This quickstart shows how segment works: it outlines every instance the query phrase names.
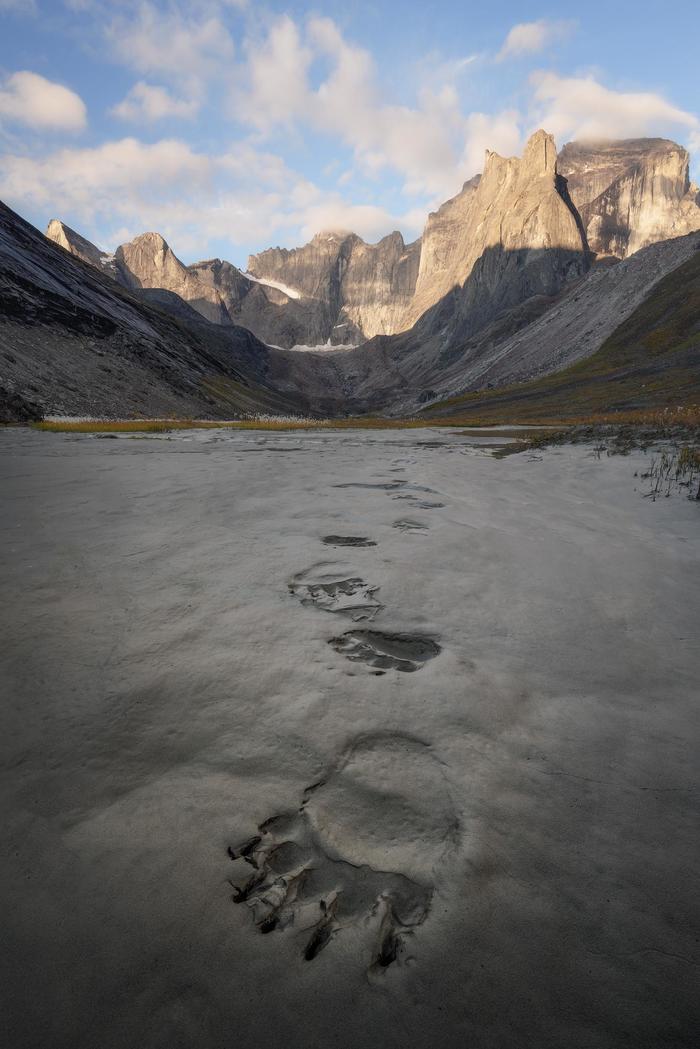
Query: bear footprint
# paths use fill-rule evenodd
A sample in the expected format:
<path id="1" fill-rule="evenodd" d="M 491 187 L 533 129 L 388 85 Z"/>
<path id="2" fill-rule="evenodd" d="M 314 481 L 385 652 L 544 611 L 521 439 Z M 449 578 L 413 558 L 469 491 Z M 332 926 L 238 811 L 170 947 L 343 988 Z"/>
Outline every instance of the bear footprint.
<path id="1" fill-rule="evenodd" d="M 299 598 L 304 605 L 311 605 L 323 611 L 348 615 L 354 620 L 372 620 L 383 607 L 374 595 L 380 587 L 365 582 L 356 572 L 353 566 L 343 562 L 319 562 L 308 569 L 295 575 L 288 584 L 290 592 Z"/>
<path id="2" fill-rule="evenodd" d="M 441 646 L 431 637 L 398 632 L 394 633 L 368 629 L 355 629 L 330 639 L 329 643 L 335 650 L 354 662 L 363 662 L 381 672 L 392 669 L 404 672 L 414 672 L 420 669 L 424 663 L 441 653 Z"/>
<path id="3" fill-rule="evenodd" d="M 300 809 L 275 816 L 260 825 L 258 834 L 227 852 L 238 868 L 233 878 L 234 902 L 247 905 L 261 934 L 299 929 L 303 959 L 311 962 L 344 930 L 374 925 L 374 944 L 368 970 L 377 973 L 405 957 L 407 941 L 428 917 L 437 879 L 457 832 L 458 824 L 442 767 L 424 742 L 396 734 L 379 734 L 356 739 L 322 780 L 305 790 Z M 254 870 L 247 878 L 243 876 L 250 866 Z"/>

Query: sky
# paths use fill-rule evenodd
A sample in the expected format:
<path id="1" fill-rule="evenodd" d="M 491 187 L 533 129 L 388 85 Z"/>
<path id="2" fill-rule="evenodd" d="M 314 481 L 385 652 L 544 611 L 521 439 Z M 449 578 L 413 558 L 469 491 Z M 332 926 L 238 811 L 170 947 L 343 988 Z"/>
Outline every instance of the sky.
<path id="1" fill-rule="evenodd" d="M 697 73 L 697 5 L 678 0 L 670 18 L 664 6 L 620 0 L 571 5 L 570 14 L 560 2 L 535 4 L 478 0 L 292 3 L 213 0 L 0 0 L 0 198 L 41 229 L 56 216 L 108 251 L 143 231 L 158 230 L 184 262 L 219 256 L 245 268 L 248 255 L 274 245 L 293 247 L 324 229 L 350 229 L 372 242 L 398 228 L 408 242 L 420 234 L 427 215 L 482 168 L 485 148 L 515 156 L 531 132 L 543 126 L 562 146 L 568 140 L 662 135 L 685 145 L 691 153 L 691 176 L 700 182 L 700 79 Z"/>

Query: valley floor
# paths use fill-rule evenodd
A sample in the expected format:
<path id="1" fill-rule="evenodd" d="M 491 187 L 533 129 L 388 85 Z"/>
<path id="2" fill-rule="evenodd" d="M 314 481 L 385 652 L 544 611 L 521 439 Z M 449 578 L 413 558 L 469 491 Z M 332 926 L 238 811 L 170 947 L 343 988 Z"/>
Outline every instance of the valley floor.
<path id="1" fill-rule="evenodd" d="M 0 533 L 5 554 L 0 654 L 3 669 L 2 884 L 6 917 L 2 968 L 4 1043 L 14 1049 L 207 1049 L 249 1044 L 274 1049 L 562 1049 L 679 1049 L 696 1045 L 700 855 L 697 848 L 698 626 L 700 619 L 700 506 L 683 497 L 643 499 L 643 454 L 599 459 L 583 445 L 493 459 L 483 438 L 442 430 L 264 433 L 218 430 L 116 438 L 15 429 L 0 433 Z"/>

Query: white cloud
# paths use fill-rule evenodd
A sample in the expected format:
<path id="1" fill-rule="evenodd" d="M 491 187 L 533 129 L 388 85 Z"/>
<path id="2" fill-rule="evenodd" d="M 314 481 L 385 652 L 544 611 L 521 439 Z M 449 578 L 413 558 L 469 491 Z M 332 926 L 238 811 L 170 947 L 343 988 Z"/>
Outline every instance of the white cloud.
<path id="1" fill-rule="evenodd" d="M 466 120 L 468 132 L 460 165 L 466 179 L 483 171 L 486 150 L 494 151 L 504 156 L 520 155 L 523 143 L 523 139 L 518 111 L 508 110 L 495 115 L 489 115 L 481 113 L 471 113 Z"/>
<path id="2" fill-rule="evenodd" d="M 8 76 L 0 89 L 0 119 L 22 124 L 37 130 L 59 130 L 71 132 L 81 131 L 86 125 L 86 108 L 81 98 L 69 88 L 29 71 L 19 71 Z"/>
<path id="3" fill-rule="evenodd" d="M 120 15 L 113 19 L 106 29 L 107 38 L 117 58 L 141 74 L 153 74 L 176 77 L 180 82 L 188 78 L 199 80 L 209 76 L 213 68 L 232 59 L 234 52 L 233 41 L 224 23 L 214 14 L 198 14 L 196 10 L 189 17 L 176 8 L 164 10 L 147 1 L 140 4 L 135 19 Z"/>
<path id="4" fill-rule="evenodd" d="M 6 154 L 0 157 L 0 196 L 16 208 L 38 210 L 60 216 L 99 243 L 112 246 L 147 229 L 160 231 L 180 254 L 200 258 L 211 241 L 229 240 L 234 262 L 236 244 L 300 243 L 325 226 L 349 227 L 368 238 L 377 238 L 400 226 L 413 235 L 422 224 L 422 212 L 396 216 L 376 206 L 350 203 L 335 192 L 326 192 L 289 168 L 279 156 L 256 149 L 251 143 L 238 143 L 228 151 L 214 156 L 197 153 L 181 140 L 164 140 L 149 145 L 130 137 L 94 148 L 58 150 L 42 158 Z"/>
<path id="5" fill-rule="evenodd" d="M 140 81 L 133 86 L 125 98 L 111 110 L 112 114 L 122 119 L 134 122 L 153 122 L 167 118 L 191 118 L 196 114 L 200 106 L 199 98 L 179 99 L 174 97 L 165 88 Z"/>
<path id="6" fill-rule="evenodd" d="M 403 176 L 405 193 L 427 195 L 436 202 L 455 191 L 461 180 L 460 161 L 470 129 L 460 110 L 457 92 L 451 81 L 473 60 L 467 57 L 444 67 L 444 79 L 435 79 L 435 69 L 412 107 L 387 100 L 380 88 L 373 58 L 369 52 L 347 41 L 331 18 L 315 17 L 308 20 L 304 35 L 287 15 L 273 23 L 265 40 L 249 44 L 244 86 L 234 96 L 235 115 L 268 135 L 280 127 L 305 126 L 339 140 L 354 151 L 354 169 L 374 178 L 387 169 Z"/>
<path id="7" fill-rule="evenodd" d="M 422 229 L 425 219 L 424 211 L 410 211 L 395 217 L 385 209 L 374 205 L 353 204 L 334 194 L 316 204 L 310 204 L 302 214 L 300 227 L 302 239 L 308 242 L 316 233 L 328 230 L 354 232 L 369 242 L 375 242 L 395 229 L 401 229 L 410 237 L 418 234 Z"/>
<path id="8" fill-rule="evenodd" d="M 285 124 L 303 114 L 310 107 L 311 95 L 308 84 L 308 71 L 312 56 L 310 49 L 303 44 L 296 24 L 287 16 L 283 16 L 271 26 L 266 41 L 248 40 L 247 49 L 248 56 L 246 79 L 247 85 L 239 100 L 244 108 L 248 107 L 246 115 L 249 122 L 263 130 L 269 130 L 276 125 Z"/>
<path id="9" fill-rule="evenodd" d="M 506 59 L 541 52 L 548 47 L 570 35 L 576 29 L 576 23 L 571 20 L 553 20 L 543 19 L 537 21 L 517 24 L 511 28 L 502 47 L 497 56 L 497 61 L 502 61 Z"/>
<path id="10" fill-rule="evenodd" d="M 152 145 L 144 144 L 133 138 L 126 138 L 93 148 L 63 148 L 40 158 L 7 154 L 0 158 L 0 176 L 4 193 L 10 198 L 41 206 L 52 204 L 57 208 L 68 205 L 86 215 L 127 207 L 141 196 L 156 195 L 172 188 L 179 190 L 205 182 L 209 169 L 209 159 L 192 151 L 188 145 L 177 140 L 163 140 Z"/>
<path id="11" fill-rule="evenodd" d="M 696 133 L 700 127 L 698 117 L 673 105 L 658 94 L 647 92 L 619 92 L 606 88 L 591 77 L 566 78 L 550 72 L 537 72 L 531 77 L 534 93 L 536 126 L 545 128 L 556 137 L 560 145 L 567 139 L 593 140 L 597 139 L 638 137 L 653 134 L 669 134 L 672 128 L 685 128 Z"/>

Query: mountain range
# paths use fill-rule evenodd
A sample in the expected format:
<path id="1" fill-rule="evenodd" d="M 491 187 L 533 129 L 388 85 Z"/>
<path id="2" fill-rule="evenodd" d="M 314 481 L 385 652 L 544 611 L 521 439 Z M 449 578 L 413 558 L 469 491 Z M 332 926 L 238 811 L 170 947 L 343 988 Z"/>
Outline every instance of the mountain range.
<path id="1" fill-rule="evenodd" d="M 566 144 L 558 155 L 553 137 L 540 130 L 530 138 L 520 159 L 486 153 L 484 170 L 428 218 L 422 237 L 407 246 L 398 231 L 371 245 L 352 233 L 326 230 L 299 249 L 271 248 L 249 258 L 246 272 L 219 258 L 184 266 L 159 233 L 147 232 L 108 254 L 58 220 L 51 221 L 45 238 L 5 207 L 0 214 L 0 286 L 2 293 L 0 380 L 6 415 L 48 411 L 86 414 L 181 413 L 219 416 L 258 410 L 343 414 L 371 410 L 405 414 L 466 393 L 531 381 L 569 367 L 594 354 L 640 308 L 663 278 L 689 262 L 700 243 L 700 191 L 689 182 L 689 155 L 680 145 L 661 139 Z M 290 349 L 323 345 L 332 352 L 299 353 Z"/>

